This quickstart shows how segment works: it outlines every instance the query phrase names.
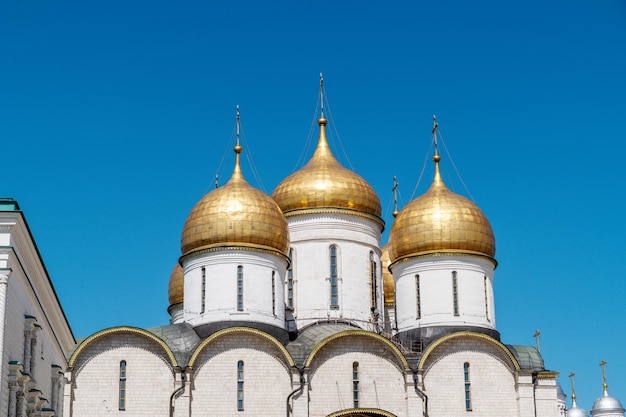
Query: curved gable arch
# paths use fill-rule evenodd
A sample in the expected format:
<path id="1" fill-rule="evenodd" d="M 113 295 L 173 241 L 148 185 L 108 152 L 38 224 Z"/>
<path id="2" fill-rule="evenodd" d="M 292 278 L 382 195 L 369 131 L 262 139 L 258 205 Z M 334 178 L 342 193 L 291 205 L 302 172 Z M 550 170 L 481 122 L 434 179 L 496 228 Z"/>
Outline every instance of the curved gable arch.
<path id="1" fill-rule="evenodd" d="M 437 347 L 448 341 L 459 338 L 472 338 L 484 341 L 496 347 L 503 355 L 505 357 L 509 359 L 515 371 L 519 371 L 521 368 L 516 358 L 505 345 L 492 337 L 482 333 L 467 331 L 460 332 L 455 332 L 442 337 L 431 344 L 428 347 L 424 352 L 418 364 L 418 370 L 423 370 L 426 363 L 429 357 Z"/>
<path id="2" fill-rule="evenodd" d="M 282 354 L 286 363 L 291 367 L 295 366 L 293 359 L 284 346 L 274 337 L 262 331 L 256 329 L 245 327 L 233 327 L 231 328 L 223 329 L 209 336 L 198 345 L 194 351 L 189 361 L 189 367 L 193 368 L 198 357 L 206 347 L 217 339 L 223 336 L 237 333 L 251 335 L 255 335 L 265 339 L 274 345 Z"/>
<path id="3" fill-rule="evenodd" d="M 355 408 L 338 411 L 327 416 L 328 417 L 383 417 L 397 417 L 393 414 L 384 410 L 373 408 L 362 408 L 354 409 Z"/>
<path id="4" fill-rule="evenodd" d="M 127 326 L 120 326 L 102 330 L 90 336 L 81 342 L 80 344 L 72 354 L 68 362 L 68 367 L 73 368 L 76 362 L 86 348 L 101 338 L 116 334 L 128 333 L 149 339 L 157 344 L 161 347 L 168 358 L 172 367 L 177 367 L 178 364 L 172 351 L 166 343 L 159 337 L 143 329 Z"/>
<path id="5" fill-rule="evenodd" d="M 374 333 L 362 330 L 346 330 L 332 335 L 324 339 L 319 343 L 315 347 L 308 356 L 305 362 L 305 367 L 309 367 L 317 354 L 321 349 L 333 341 L 348 336 L 359 336 L 373 339 L 383 344 L 390 349 L 398 361 L 406 371 L 410 370 L 407 360 L 398 348 L 389 340 L 384 337 Z"/>

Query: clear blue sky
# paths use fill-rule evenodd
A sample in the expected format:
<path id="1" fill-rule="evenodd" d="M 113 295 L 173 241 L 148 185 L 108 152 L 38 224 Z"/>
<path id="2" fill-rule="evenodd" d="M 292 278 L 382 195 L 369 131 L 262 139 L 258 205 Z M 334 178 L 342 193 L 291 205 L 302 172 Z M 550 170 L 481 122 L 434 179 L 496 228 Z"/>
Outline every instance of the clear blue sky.
<path id="1" fill-rule="evenodd" d="M 569 394 L 568 372 L 575 370 L 579 403 L 589 411 L 603 384 L 598 363 L 606 358 L 610 393 L 626 404 L 626 271 L 624 157 L 626 146 L 626 4 L 622 1 L 502 1 L 374 2 L 340 1 L 230 2 L 7 0 L 0 3 L 0 195 L 17 199 L 25 213 L 75 334 L 82 337 L 114 324 L 150 327 L 168 323 L 167 283 L 180 252 L 180 234 L 187 215 L 197 200 L 212 188 L 216 171 L 224 181 L 231 173 L 235 104 L 241 105 L 245 155 L 250 155 L 263 183 L 256 181 L 245 158 L 243 172 L 251 183 L 269 192 L 294 169 L 302 151 L 308 160 L 313 148 L 307 144 L 315 118 L 319 72 L 324 72 L 335 154 L 347 165 L 338 143 L 342 144 L 354 169 L 371 183 L 382 199 L 387 234 L 391 226 L 392 177 L 399 177 L 402 205 L 410 200 L 429 150 L 432 113 L 437 115 L 445 143 L 466 186 L 492 223 L 497 238 L 496 303 L 498 326 L 505 343 L 532 344 L 535 329 L 541 330 L 541 348 L 548 368 L 561 372 L 560 381 Z M 450 189 L 467 195 L 446 154 L 441 165 Z M 433 177 L 429 162 L 417 192 L 423 193 Z"/>

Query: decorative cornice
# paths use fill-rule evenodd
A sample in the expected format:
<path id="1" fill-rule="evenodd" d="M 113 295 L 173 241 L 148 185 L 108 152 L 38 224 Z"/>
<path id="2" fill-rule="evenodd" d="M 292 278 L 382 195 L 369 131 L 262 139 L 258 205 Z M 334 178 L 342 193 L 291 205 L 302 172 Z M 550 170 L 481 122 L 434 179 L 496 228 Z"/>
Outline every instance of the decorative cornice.
<path id="1" fill-rule="evenodd" d="M 127 326 L 120 326 L 102 330 L 90 336 L 84 340 L 72 354 L 68 363 L 68 367 L 71 369 L 80 355 L 86 348 L 88 346 L 99 338 L 119 333 L 129 333 L 145 337 L 155 342 L 163 348 L 169 359 L 172 366 L 173 367 L 179 366 L 178 365 L 173 353 L 169 347 L 162 339 L 151 333 L 143 329 Z"/>
<path id="2" fill-rule="evenodd" d="M 557 378 L 560 374 L 558 372 L 554 371 L 539 371 L 536 376 L 537 376 L 538 379 L 553 379 Z"/>
<path id="3" fill-rule="evenodd" d="M 418 369 L 423 370 L 426 361 L 432 352 L 440 345 L 449 340 L 461 337 L 467 337 L 480 339 L 492 344 L 499 348 L 510 360 L 514 367 L 515 371 L 520 371 L 521 368 L 516 358 L 505 345 L 488 335 L 481 333 L 469 331 L 462 331 L 449 334 L 438 339 L 428 346 L 428 347 L 424 352 L 418 364 Z"/>
<path id="4" fill-rule="evenodd" d="M 11 233 L 15 225 L 15 223 L 9 223 L 11 224 L 4 223 L 2 224 L 0 224 L 0 233 Z"/>
<path id="5" fill-rule="evenodd" d="M 384 229 L 385 223 L 380 217 L 367 213 L 360 211 L 343 208 L 333 207 L 321 207 L 317 208 L 296 209 L 287 211 L 284 212 L 284 216 L 287 218 L 294 216 L 306 215 L 311 214 L 341 214 L 366 218 L 378 224 L 381 228 L 381 233 Z"/>
<path id="6" fill-rule="evenodd" d="M 225 244 L 220 244 L 212 246 L 200 248 L 192 251 L 180 257 L 179 262 L 182 266 L 184 260 L 206 254 L 227 251 L 243 251 L 270 254 L 278 257 L 284 260 L 289 264 L 289 258 L 284 254 L 274 249 L 259 245 Z"/>
<path id="7" fill-rule="evenodd" d="M 478 257 L 486 259 L 490 261 L 494 264 L 494 269 L 496 269 L 499 263 L 493 258 L 484 254 L 477 252 L 465 250 L 451 250 L 448 249 L 444 250 L 427 251 L 413 254 L 406 255 L 396 260 L 388 266 L 390 269 L 400 263 L 415 259 L 422 258 L 436 257 L 453 256 Z"/>
<path id="8" fill-rule="evenodd" d="M 389 340 L 379 334 L 363 330 L 346 330 L 335 334 L 334 334 L 324 339 L 318 343 L 308 356 L 305 362 L 305 367 L 309 367 L 315 356 L 325 345 L 337 339 L 348 336 L 360 336 L 372 338 L 384 344 L 391 349 L 404 368 L 405 371 L 410 369 L 410 368 L 406 359 L 399 349 Z"/>
<path id="9" fill-rule="evenodd" d="M 233 327 L 224 329 L 210 335 L 196 347 L 189 361 L 188 367 L 193 368 L 198 357 L 201 354 L 205 347 L 217 339 L 223 336 L 240 333 L 256 335 L 267 340 L 276 346 L 283 355 L 287 364 L 291 367 L 295 366 L 293 359 L 285 347 L 275 338 L 267 333 L 257 329 L 245 327 Z"/>

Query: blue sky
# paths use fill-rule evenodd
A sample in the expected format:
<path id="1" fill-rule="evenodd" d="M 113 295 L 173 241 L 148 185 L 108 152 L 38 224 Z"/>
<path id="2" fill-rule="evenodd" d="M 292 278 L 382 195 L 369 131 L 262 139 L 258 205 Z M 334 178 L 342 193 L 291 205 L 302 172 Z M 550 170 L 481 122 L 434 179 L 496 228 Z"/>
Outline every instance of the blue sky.
<path id="1" fill-rule="evenodd" d="M 498 326 L 505 343 L 532 344 L 535 329 L 541 330 L 541 348 L 548 368 L 561 372 L 560 381 L 569 394 L 568 372 L 575 371 L 579 404 L 589 411 L 603 384 L 598 363 L 606 358 L 609 392 L 626 403 L 625 315 L 626 305 L 624 153 L 626 149 L 626 5 L 623 1 L 397 2 L 316 1 L 284 2 L 116 1 L 100 2 L 8 0 L 0 3 L 0 144 L 3 172 L 0 195 L 19 200 L 75 333 L 79 337 L 116 324 L 150 327 L 168 323 L 167 282 L 180 253 L 180 232 L 193 204 L 212 189 L 216 172 L 224 182 L 231 173 L 235 105 L 240 104 L 244 142 L 244 174 L 252 184 L 269 192 L 296 167 L 302 152 L 308 161 L 314 140 L 319 71 L 324 73 L 331 123 L 331 146 L 338 158 L 368 180 L 380 195 L 386 223 L 385 242 L 392 223 L 392 177 L 398 176 L 402 206 L 410 200 L 430 151 L 432 113 L 437 115 L 444 142 L 464 183 L 492 223 L 497 238 L 496 303 Z M 444 178 L 453 191 L 467 195 L 446 153 L 441 161 Z M 432 178 L 432 164 L 428 162 L 416 194 L 424 193 Z M 251 174 L 254 166 L 262 182 Z"/>

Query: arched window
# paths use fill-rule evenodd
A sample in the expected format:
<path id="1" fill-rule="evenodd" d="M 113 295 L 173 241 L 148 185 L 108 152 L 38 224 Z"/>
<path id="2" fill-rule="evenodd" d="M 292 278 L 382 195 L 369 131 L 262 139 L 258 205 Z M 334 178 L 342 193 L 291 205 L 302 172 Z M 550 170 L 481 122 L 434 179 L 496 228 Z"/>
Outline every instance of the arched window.
<path id="1" fill-rule="evenodd" d="M 244 361 L 239 361 L 237 365 L 237 407 L 238 411 L 243 411 L 244 409 Z"/>
<path id="2" fill-rule="evenodd" d="M 419 319 L 421 318 L 421 295 L 420 290 L 421 292 L 420 285 L 420 275 L 416 273 L 415 277 L 416 295 L 416 318 Z"/>
<path id="3" fill-rule="evenodd" d="M 338 308 L 338 291 L 337 252 L 337 247 L 333 244 L 330 248 L 330 300 L 331 308 Z"/>
<path id="4" fill-rule="evenodd" d="M 485 275 L 484 278 L 484 290 L 485 310 L 485 316 L 488 321 L 490 320 L 489 318 L 489 314 L 488 295 L 488 288 L 487 281 L 488 279 Z"/>
<path id="5" fill-rule="evenodd" d="M 470 365 L 467 361 L 465 364 L 464 362 L 464 377 L 465 397 L 465 401 L 466 411 L 472 411 L 471 402 L 471 398 L 470 375 Z"/>
<path id="6" fill-rule="evenodd" d="M 289 258 L 290 262 L 289 267 L 287 271 L 287 307 L 293 310 L 294 306 L 294 290 L 293 267 L 293 249 L 289 249 Z"/>
<path id="7" fill-rule="evenodd" d="M 275 317 L 276 313 L 276 292 L 275 275 L 275 271 L 272 271 L 272 276 L 271 280 L 272 288 L 272 313 Z"/>
<path id="8" fill-rule="evenodd" d="M 458 288 L 457 271 L 453 271 L 452 274 L 452 282 L 453 304 L 453 310 L 454 316 L 459 316 L 459 299 Z"/>
<path id="9" fill-rule="evenodd" d="M 369 256 L 369 271 L 370 275 L 371 297 L 371 308 L 373 312 L 377 308 L 377 304 L 376 300 L 377 296 L 376 264 L 374 256 L 374 252 L 370 251 Z"/>
<path id="10" fill-rule="evenodd" d="M 206 271 L 205 267 L 202 267 L 201 270 L 201 313 L 205 313 L 205 309 L 206 283 Z"/>
<path id="11" fill-rule="evenodd" d="M 243 311 L 243 304 L 244 306 L 243 299 L 243 266 L 239 265 L 238 267 L 237 265 L 237 310 L 239 311 Z"/>
<path id="12" fill-rule="evenodd" d="M 353 383 L 353 407 L 358 409 L 359 405 L 359 378 L 358 369 L 359 365 L 358 362 L 354 362 L 353 365 L 353 377 L 352 375 Z"/>
<path id="13" fill-rule="evenodd" d="M 126 410 L 126 380 L 127 364 L 125 360 L 121 360 L 119 367 L 119 410 Z"/>

